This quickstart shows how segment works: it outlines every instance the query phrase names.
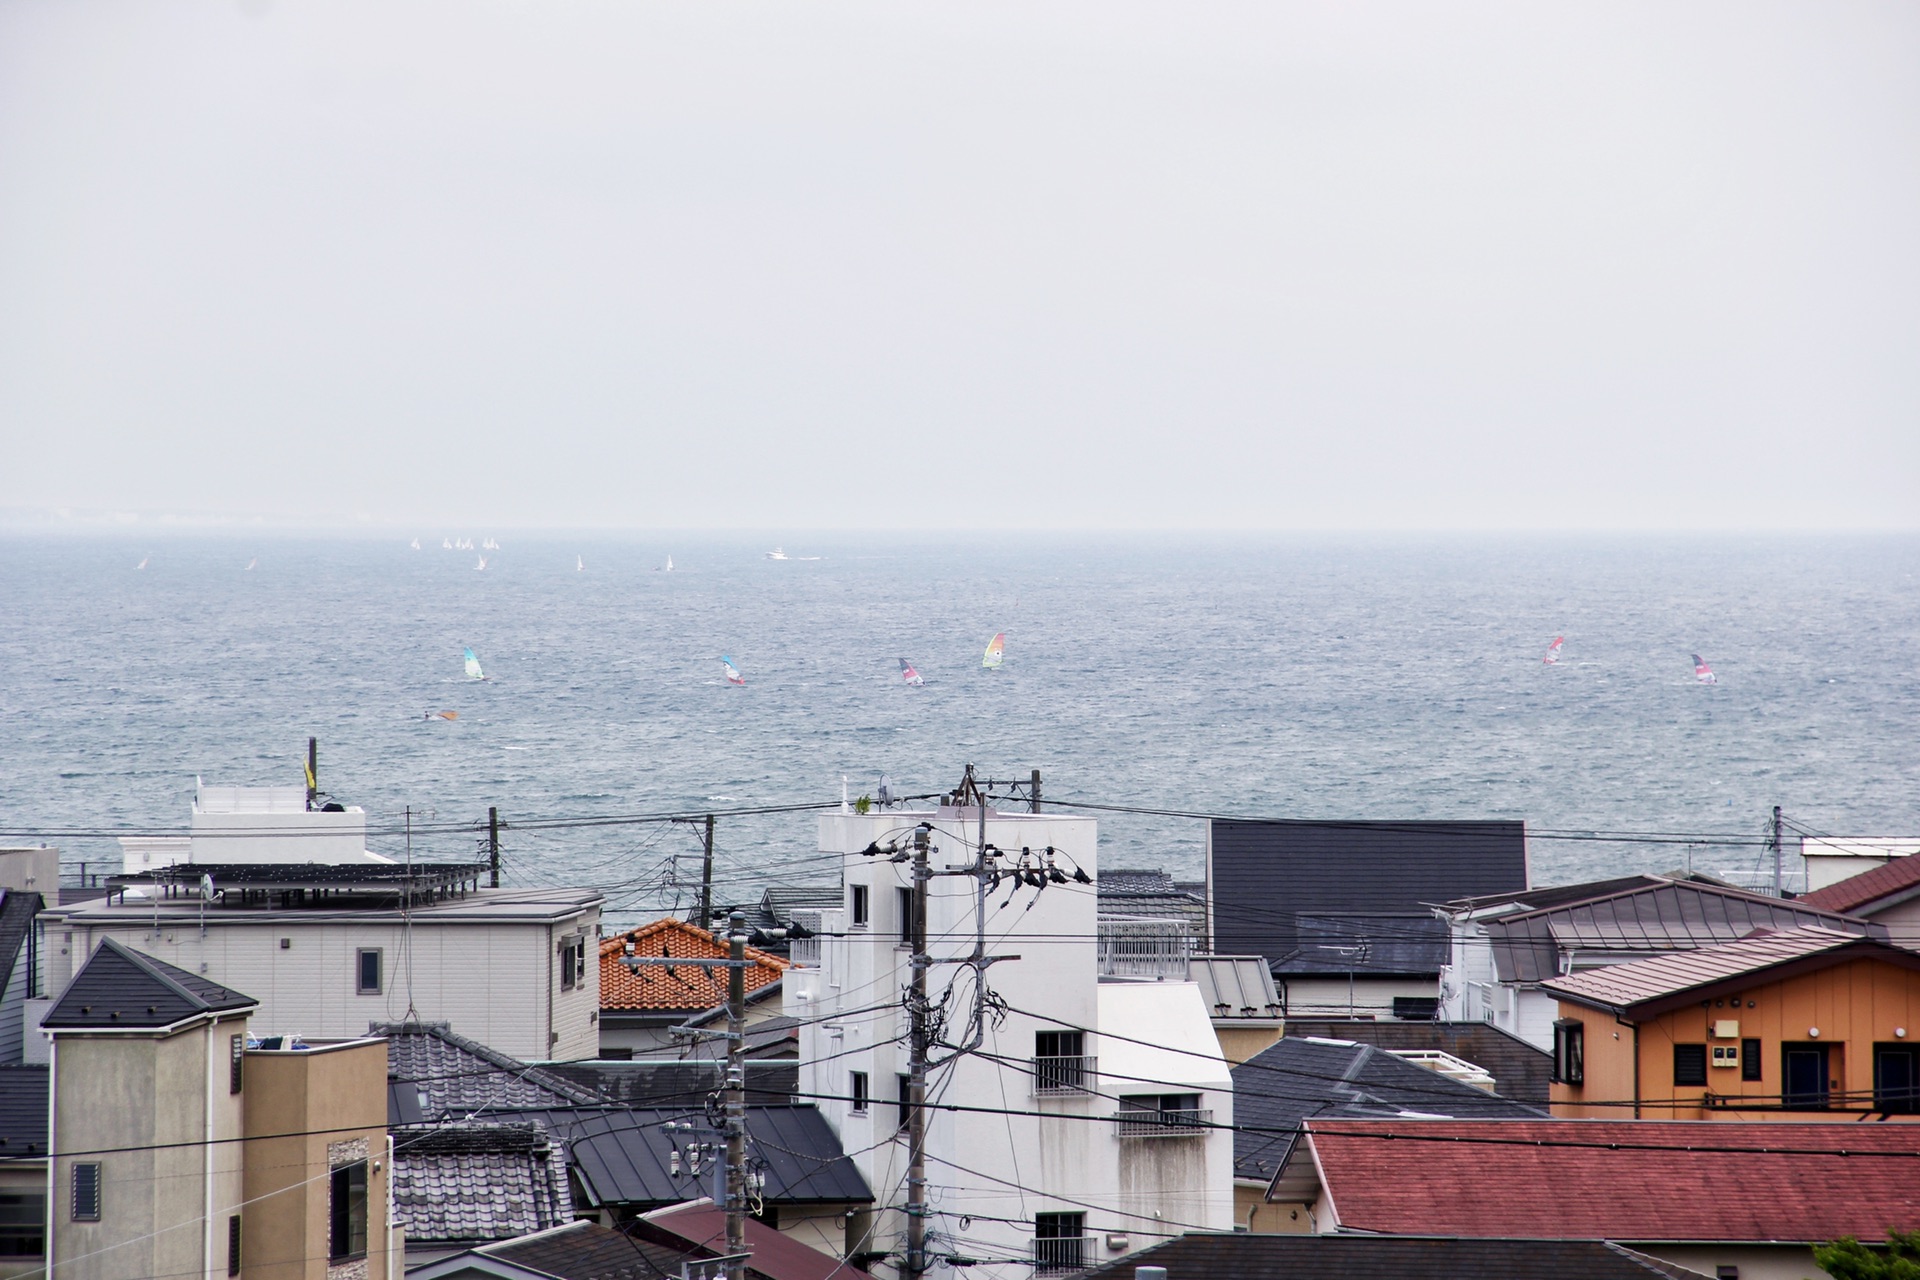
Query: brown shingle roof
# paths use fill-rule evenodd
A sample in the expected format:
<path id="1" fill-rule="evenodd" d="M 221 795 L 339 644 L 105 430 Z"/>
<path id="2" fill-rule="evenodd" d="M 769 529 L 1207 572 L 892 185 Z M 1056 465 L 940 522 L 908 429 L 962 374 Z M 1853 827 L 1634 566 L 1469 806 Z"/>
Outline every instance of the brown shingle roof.
<path id="1" fill-rule="evenodd" d="M 1886 864 L 1801 896 L 1796 901 L 1832 911 L 1849 912 L 1903 890 L 1920 888 L 1920 855 L 1909 855 L 1894 859 Z"/>
<path id="2" fill-rule="evenodd" d="M 1908 955 L 1883 943 L 1817 926 L 1764 932 L 1736 942 L 1603 967 L 1541 984 L 1541 989 L 1574 1002 L 1623 1012 L 1731 979 L 1745 977 L 1811 957 L 1855 950 L 1892 957 Z"/>
<path id="3" fill-rule="evenodd" d="M 728 949 L 708 932 L 678 919 L 666 918 L 600 942 L 600 1004 L 605 1010 L 706 1010 L 726 1002 L 728 977 L 725 969 L 672 964 L 674 958 L 725 959 Z M 778 957 L 749 946 L 746 956 L 757 963 L 746 970 L 745 983 L 748 995 L 778 980 L 789 964 Z M 634 944 L 634 957 L 659 961 L 629 969 L 623 961 L 629 940 Z"/>
<path id="4" fill-rule="evenodd" d="M 1920 1223 L 1920 1125 L 1572 1120 L 1394 1121 L 1309 1120 L 1313 1153 L 1297 1152 L 1289 1164 L 1314 1164 L 1336 1210 L 1339 1228 L 1397 1235 L 1519 1236 L 1637 1241 L 1740 1241 L 1819 1242 L 1845 1236 L 1882 1239 L 1888 1223 Z"/>

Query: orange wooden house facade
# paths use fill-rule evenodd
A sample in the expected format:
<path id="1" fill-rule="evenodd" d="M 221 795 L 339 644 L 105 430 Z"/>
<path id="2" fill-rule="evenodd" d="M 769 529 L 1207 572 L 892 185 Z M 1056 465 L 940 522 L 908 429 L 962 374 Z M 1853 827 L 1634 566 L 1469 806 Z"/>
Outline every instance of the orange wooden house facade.
<path id="1" fill-rule="evenodd" d="M 1871 939 L 1808 927 L 1759 934 L 1731 944 L 1597 969 L 1542 984 L 1559 999 L 1551 1109 L 1557 1117 L 1598 1118 L 1785 1120 L 1920 1119 L 1920 954 Z"/>

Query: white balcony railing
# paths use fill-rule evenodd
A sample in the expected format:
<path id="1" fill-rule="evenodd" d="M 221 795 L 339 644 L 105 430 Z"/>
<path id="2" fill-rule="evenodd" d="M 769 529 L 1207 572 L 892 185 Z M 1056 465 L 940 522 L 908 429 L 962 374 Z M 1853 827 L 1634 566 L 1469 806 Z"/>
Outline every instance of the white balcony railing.
<path id="1" fill-rule="evenodd" d="M 1091 1234 L 1031 1238 L 1031 1256 L 1036 1273 L 1058 1273 L 1083 1270 L 1093 1263 L 1097 1237 Z"/>
<path id="2" fill-rule="evenodd" d="M 1212 1110 L 1203 1108 L 1172 1110 L 1123 1110 L 1116 1115 L 1118 1136 L 1124 1139 L 1141 1138 L 1185 1138 L 1204 1137 L 1212 1128 Z"/>
<path id="3" fill-rule="evenodd" d="M 1188 977 L 1188 961 L 1192 951 L 1191 931 L 1186 921 L 1175 919 L 1120 917 L 1100 917 L 1097 922 L 1098 974 L 1103 977 L 1161 978 L 1182 981 Z"/>
<path id="4" fill-rule="evenodd" d="M 1086 1094 L 1093 1091 L 1097 1070 L 1096 1057 L 1089 1055 L 1072 1056 L 1037 1056 L 1031 1059 L 1032 1092 L 1036 1096 L 1065 1096 Z"/>

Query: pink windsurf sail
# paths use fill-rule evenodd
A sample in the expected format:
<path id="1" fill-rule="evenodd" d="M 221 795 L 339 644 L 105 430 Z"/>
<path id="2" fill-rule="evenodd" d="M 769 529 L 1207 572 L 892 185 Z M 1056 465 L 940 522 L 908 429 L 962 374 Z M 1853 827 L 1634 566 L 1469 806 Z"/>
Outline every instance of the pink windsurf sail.
<path id="1" fill-rule="evenodd" d="M 1556 636 L 1547 649 L 1543 661 L 1547 665 L 1558 665 L 1561 649 L 1564 641 L 1564 636 Z"/>
<path id="2" fill-rule="evenodd" d="M 1697 653 L 1692 655 L 1694 666 L 1695 681 L 1702 684 L 1717 684 L 1717 677 L 1709 665 Z"/>

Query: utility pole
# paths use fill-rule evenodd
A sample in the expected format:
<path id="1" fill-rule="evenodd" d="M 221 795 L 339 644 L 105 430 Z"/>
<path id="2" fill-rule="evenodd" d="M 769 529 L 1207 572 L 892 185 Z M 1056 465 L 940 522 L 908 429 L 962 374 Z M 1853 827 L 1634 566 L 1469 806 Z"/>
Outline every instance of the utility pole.
<path id="1" fill-rule="evenodd" d="M 1041 774 L 1039 768 L 1034 768 L 1031 773 L 1030 798 L 1030 813 L 1041 813 Z"/>
<path id="2" fill-rule="evenodd" d="M 911 925 L 910 1068 L 908 1095 L 909 1154 L 906 1257 L 901 1272 L 903 1280 L 916 1280 L 927 1272 L 926 1243 L 927 1204 L 925 1099 L 928 1047 L 927 1009 L 928 1005 L 927 902 L 929 878 L 929 828 L 924 824 L 916 828 L 913 838 Z"/>
<path id="3" fill-rule="evenodd" d="M 489 806 L 488 839 L 490 874 L 490 887 L 496 888 L 500 887 L 500 857 L 498 807 Z"/>
<path id="4" fill-rule="evenodd" d="M 1774 896 L 1783 897 L 1782 840 L 1782 808 L 1777 805 L 1773 807 L 1770 825 L 1769 844 L 1773 858 L 1773 880 Z"/>
<path id="5" fill-rule="evenodd" d="M 309 736 L 306 769 L 306 802 L 305 806 L 308 811 L 313 810 L 318 795 L 317 780 L 317 737 Z"/>
<path id="6" fill-rule="evenodd" d="M 746 1200 L 746 1147 L 744 1053 L 746 931 L 744 914 L 735 910 L 729 917 L 728 1011 L 728 1042 L 725 1102 L 725 1130 L 727 1157 L 725 1207 L 729 1280 L 746 1280 L 745 1204 Z M 712 817 L 708 817 L 709 851 L 711 847 Z"/>
<path id="7" fill-rule="evenodd" d="M 714 847 L 714 815 L 708 814 L 705 819 L 703 869 L 699 910 L 700 916 L 697 922 L 700 928 L 707 929 L 711 927 L 712 914 L 711 889 Z M 744 958 L 736 955 L 735 959 Z"/>

